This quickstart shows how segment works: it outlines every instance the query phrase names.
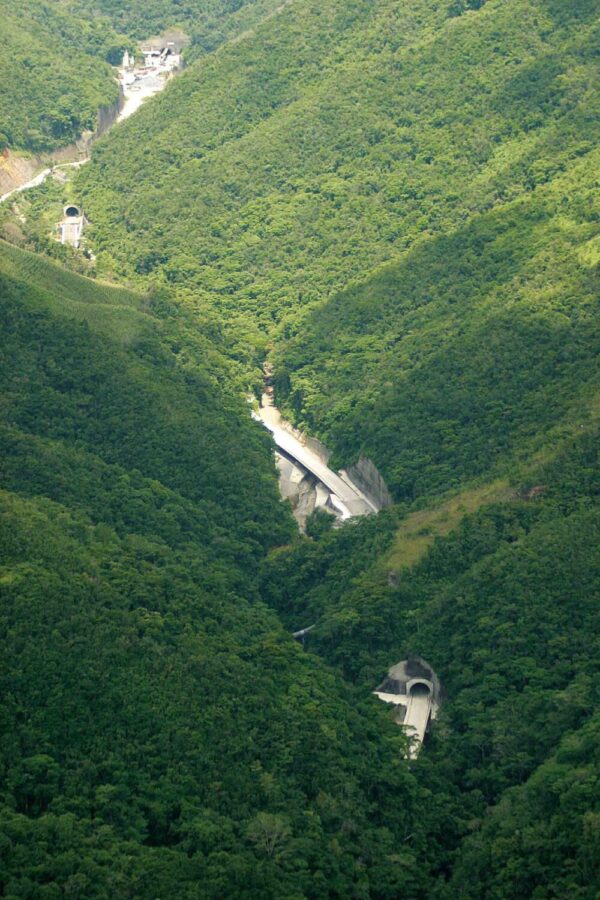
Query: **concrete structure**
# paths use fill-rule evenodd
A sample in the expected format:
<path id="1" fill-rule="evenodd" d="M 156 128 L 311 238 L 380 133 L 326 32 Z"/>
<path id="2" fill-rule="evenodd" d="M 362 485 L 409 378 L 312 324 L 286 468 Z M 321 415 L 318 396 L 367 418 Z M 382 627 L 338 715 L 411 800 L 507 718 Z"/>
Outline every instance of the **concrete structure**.
<path id="1" fill-rule="evenodd" d="M 378 512 L 380 507 L 355 484 L 346 473 L 336 473 L 329 468 L 326 461 L 328 454 L 325 448 L 317 441 L 306 438 L 284 421 L 273 403 L 271 389 L 263 394 L 260 410 L 256 417 L 271 432 L 278 450 L 278 465 L 280 472 L 280 487 L 283 496 L 292 502 L 296 518 L 302 528 L 309 514 L 320 507 L 342 520 Z"/>
<path id="2" fill-rule="evenodd" d="M 361 457 L 356 464 L 349 467 L 346 473 L 353 483 L 362 490 L 367 497 L 376 504 L 379 509 L 392 505 L 393 500 L 383 478 L 372 461 L 365 457 Z"/>
<path id="3" fill-rule="evenodd" d="M 173 40 L 169 40 L 155 39 L 139 49 L 144 59 L 143 67 L 147 69 L 154 68 L 165 70 L 172 70 L 181 67 L 181 43 Z"/>
<path id="4" fill-rule="evenodd" d="M 412 741 L 408 757 L 415 758 L 422 744 L 431 721 L 436 718 L 440 703 L 440 685 L 437 677 L 431 668 L 422 658 L 414 656 L 392 667 L 384 680 L 374 693 L 380 700 L 395 705 L 395 721 L 403 727 Z"/>
<path id="5" fill-rule="evenodd" d="M 307 518 L 314 511 L 320 509 L 330 513 L 340 521 L 353 517 L 376 513 L 391 501 L 384 482 L 374 465 L 364 458 L 355 468 L 357 477 L 353 477 L 354 470 L 335 472 L 328 466 L 330 451 L 317 439 L 304 434 L 285 421 L 274 403 L 273 378 L 272 366 L 268 363 L 264 364 L 264 389 L 259 410 L 251 414 L 271 432 L 277 448 L 276 459 L 279 470 L 279 485 L 282 496 L 291 502 L 293 513 L 301 529 L 304 530 Z"/>
<path id="6" fill-rule="evenodd" d="M 64 218 L 59 224 L 60 243 L 64 244 L 68 244 L 76 249 L 80 246 L 82 234 L 87 221 L 82 210 L 77 206 L 70 204 L 64 208 Z"/>
<path id="7" fill-rule="evenodd" d="M 312 625 L 307 627 L 293 633 L 292 632 L 292 637 L 299 642 L 304 646 L 305 637 L 316 627 L 316 623 Z"/>
<path id="8" fill-rule="evenodd" d="M 118 118 L 119 123 L 137 111 L 144 101 L 158 93 L 164 88 L 168 80 L 182 68 L 181 49 L 189 40 L 175 32 L 170 36 L 149 40 L 140 50 L 143 57 L 143 65 L 135 66 L 135 60 L 126 51 L 119 74 L 119 79 L 123 94 L 123 99 Z"/>

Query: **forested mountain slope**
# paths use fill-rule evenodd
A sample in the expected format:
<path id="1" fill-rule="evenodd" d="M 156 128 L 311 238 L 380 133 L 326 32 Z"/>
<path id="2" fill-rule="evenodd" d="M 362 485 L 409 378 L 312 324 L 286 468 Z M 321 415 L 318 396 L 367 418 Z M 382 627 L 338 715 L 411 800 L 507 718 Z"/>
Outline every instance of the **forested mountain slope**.
<path id="1" fill-rule="evenodd" d="M 214 48 L 101 143 L 69 189 L 86 208 L 99 272 L 130 285 L 119 289 L 80 278 L 30 254 L 0 244 L 0 294 L 5 337 L 2 362 L 3 654 L 5 662 L 0 893 L 41 897 L 55 888 L 81 896 L 429 900 L 597 900 L 599 883 L 599 725 L 600 465 L 598 457 L 599 113 L 596 0 L 296 0 L 288 5 L 246 4 L 220 18 L 216 3 L 190 4 L 148 4 L 149 22 L 163 26 L 173 10 L 199 25 L 195 52 Z M 398 505 L 334 532 L 317 518 L 308 538 L 298 536 L 277 495 L 270 439 L 251 421 L 239 388 L 258 387 L 264 355 L 275 365 L 276 398 L 296 421 L 327 439 L 340 463 L 367 453 L 383 471 Z M 406 762 L 406 742 L 384 706 L 369 696 L 390 666 L 413 653 L 426 658 L 443 683 L 441 715 L 418 760 Z M 98 0 L 92 6 L 138 34 L 142 6 Z M 288 632 L 313 624 L 303 651 Z"/>
<path id="2" fill-rule="evenodd" d="M 377 461 L 398 500 L 441 490 L 544 444 L 546 431 L 565 416 L 582 415 L 596 373 L 598 224 L 594 201 L 597 188 L 599 120 L 596 4 L 564 4 L 548 0 L 492 0 L 474 11 L 424 0 L 380 3 L 299 0 L 244 40 L 193 66 L 163 97 L 101 146 L 80 183 L 94 226 L 100 265 L 122 277 L 164 279 L 181 292 L 193 290 L 228 321 L 259 323 L 274 341 L 275 387 L 288 412 L 337 450 L 337 462 L 350 462 L 363 452 Z"/>
<path id="3" fill-rule="evenodd" d="M 185 3 L 175 0 L 128 0 L 127 4 L 116 0 L 71 0 L 71 7 L 76 14 L 103 15 L 120 31 L 137 39 L 143 39 L 173 27 L 181 27 L 191 39 L 192 45 L 188 55 L 192 58 L 200 53 L 211 52 L 222 43 L 243 33 L 265 17 L 271 14 L 282 4 L 282 0 L 189 0 Z"/>
<path id="4" fill-rule="evenodd" d="M 99 147 L 92 165 L 81 177 L 101 249 L 108 251 L 122 272 L 156 273 L 209 292 L 224 311 L 242 307 L 266 322 L 325 296 L 432 233 L 443 233 L 491 207 L 532 191 L 533 185 L 549 179 L 571 159 L 592 149 L 598 100 L 594 81 L 595 3 L 565 6 L 548 0 L 499 0 L 456 18 L 430 0 L 377 3 L 298 0 L 247 38 L 194 65 L 163 95 Z"/>
<path id="5" fill-rule="evenodd" d="M 600 571 L 600 471 L 598 422 L 564 441 L 554 458 L 536 467 L 505 499 L 466 516 L 448 537 L 438 539 L 418 564 L 397 570 L 391 587 L 374 561 L 389 546 L 392 522 L 385 515 L 314 543 L 308 542 L 273 555 L 265 567 L 262 592 L 291 629 L 309 621 L 317 625 L 308 638 L 309 649 L 322 655 L 365 690 L 377 683 L 391 663 L 413 653 L 424 656 L 442 679 L 445 701 L 428 747 L 414 766 L 418 781 L 433 794 L 426 815 L 431 833 L 421 859 L 450 877 L 430 886 L 427 897 L 517 900 L 532 897 L 596 897 L 600 884 L 597 867 L 600 764 L 595 743 L 599 717 L 598 666 Z"/>
<path id="6" fill-rule="evenodd" d="M 397 499 L 407 500 L 454 486 L 491 468 L 509 474 L 518 459 L 526 459 L 546 445 L 549 430 L 561 423 L 586 423 L 598 392 L 600 349 L 599 319 L 600 231 L 597 202 L 600 155 L 596 149 L 563 164 L 550 183 L 538 186 L 531 194 L 485 212 L 440 237 L 426 239 L 410 251 L 400 263 L 382 269 L 369 280 L 334 297 L 303 320 L 301 328 L 276 356 L 278 394 L 290 409 L 347 459 L 366 453 L 380 467 Z"/>
<path id="7" fill-rule="evenodd" d="M 215 378 L 214 350 L 184 363 L 172 353 L 149 299 L 86 281 L 36 257 L 1 245 L 0 250 L 2 442 L 1 626 L 3 695 L 0 890 L 5 897 L 47 896 L 49 889 L 86 897 L 234 897 L 349 896 L 356 891 L 390 897 L 423 883 L 415 851 L 409 849 L 399 870 L 393 859 L 402 834 L 412 832 L 419 787 L 405 765 L 397 765 L 403 739 L 380 709 L 357 707 L 351 691 L 314 657 L 304 654 L 257 596 L 257 570 L 266 549 L 293 536 L 293 521 L 278 500 L 268 437 L 249 418 L 242 402 Z"/>
<path id="8" fill-rule="evenodd" d="M 277 0 L 246 0 L 240 3 L 227 0 L 198 0 L 184 6 L 176 2 L 124 3 L 107 0 L 69 0 L 59 3 L 46 0 L 0 0 L 0 24 L 4 49 L 0 61 L 0 152 L 6 147 L 38 153 L 53 150 L 73 142 L 85 130 L 95 130 L 98 108 L 117 102 L 118 90 L 113 66 L 120 64 L 125 48 L 133 49 L 138 40 L 152 36 L 175 26 L 181 26 L 192 41 L 189 57 L 212 51 L 221 43 L 240 34 L 273 12 L 278 5 Z"/>
<path id="9" fill-rule="evenodd" d="M 3 763 L 1 885 L 5 896 L 42 896 L 45 884 L 87 896 L 248 897 L 505 898 L 595 896 L 598 804 L 597 720 L 599 467 L 597 426 L 591 423 L 528 473 L 528 481 L 502 502 L 480 509 L 388 587 L 374 561 L 386 553 L 403 510 L 391 510 L 338 532 L 264 553 L 292 536 L 291 523 L 277 501 L 267 440 L 222 382 L 227 363 L 206 336 L 193 359 L 175 353 L 166 301 L 87 281 L 41 259 L 2 244 L 0 248 L 2 315 L 2 543 Z M 445 704 L 426 752 L 408 770 L 400 731 L 369 693 L 391 663 L 411 652 L 425 655 L 443 679 Z M 315 621 L 306 654 L 284 631 Z M 315 651 L 356 686 L 348 687 L 318 660 Z"/>
<path id="10" fill-rule="evenodd" d="M 50 3 L 43 0 L 21 0 L 16 4 L 8 0 L 0 0 L 0 21 L 3 49 L 0 61 L 0 151 L 7 147 L 37 152 L 50 150 L 72 142 L 85 130 L 95 129 L 97 109 L 117 101 L 118 88 L 109 63 L 119 62 L 125 42 L 117 36 L 106 21 L 91 19 L 73 19 L 64 4 Z"/>

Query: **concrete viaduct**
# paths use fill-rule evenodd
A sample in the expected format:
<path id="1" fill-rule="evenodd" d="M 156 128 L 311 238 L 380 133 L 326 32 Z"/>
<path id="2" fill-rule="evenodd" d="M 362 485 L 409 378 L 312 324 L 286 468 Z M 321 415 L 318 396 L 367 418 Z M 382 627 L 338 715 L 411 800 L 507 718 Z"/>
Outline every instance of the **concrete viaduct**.
<path id="1" fill-rule="evenodd" d="M 277 409 L 270 402 L 270 398 L 265 394 L 258 418 L 271 433 L 278 449 L 294 462 L 296 462 L 310 473 L 327 488 L 331 495 L 331 502 L 339 512 L 342 519 L 379 512 L 379 507 L 343 473 L 338 474 L 331 470 L 317 452 L 298 438 L 286 427 Z"/>

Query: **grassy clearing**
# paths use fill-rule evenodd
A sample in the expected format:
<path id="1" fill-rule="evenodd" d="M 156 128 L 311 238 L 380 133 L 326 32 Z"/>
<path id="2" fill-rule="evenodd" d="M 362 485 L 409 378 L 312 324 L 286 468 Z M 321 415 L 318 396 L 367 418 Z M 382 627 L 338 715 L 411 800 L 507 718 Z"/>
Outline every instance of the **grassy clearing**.
<path id="1" fill-rule="evenodd" d="M 564 422 L 550 433 L 548 442 L 543 449 L 531 455 L 527 463 L 520 466 L 511 484 L 507 478 L 500 478 L 478 487 L 473 487 L 460 492 L 444 502 L 410 513 L 400 524 L 392 546 L 381 558 L 377 565 L 378 571 L 385 572 L 411 568 L 421 561 L 436 538 L 448 535 L 459 525 L 463 518 L 488 504 L 509 500 L 516 496 L 516 483 L 535 483 L 540 469 L 554 460 L 567 443 L 583 433 L 594 429 L 600 419 L 600 393 L 596 392 L 591 398 L 577 405 L 570 421 Z"/>
<path id="2" fill-rule="evenodd" d="M 463 491 L 445 502 L 432 508 L 422 509 L 408 515 L 401 523 L 391 548 L 380 560 L 379 566 L 386 571 L 410 568 L 417 564 L 423 557 L 436 538 L 446 536 L 458 526 L 463 518 L 487 504 L 509 499 L 513 493 L 507 480 L 501 479 L 482 486 Z"/>

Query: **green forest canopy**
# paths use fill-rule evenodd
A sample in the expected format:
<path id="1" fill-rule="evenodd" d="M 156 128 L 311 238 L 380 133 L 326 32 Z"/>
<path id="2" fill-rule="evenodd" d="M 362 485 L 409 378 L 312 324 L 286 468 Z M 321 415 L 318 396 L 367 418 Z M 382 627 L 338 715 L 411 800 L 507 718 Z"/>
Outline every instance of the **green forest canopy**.
<path id="1" fill-rule="evenodd" d="M 595 4 L 536 0 L 404 4 L 297 0 L 244 38 L 195 63 L 155 101 L 105 139 L 78 180 L 100 271 L 136 286 L 125 290 L 84 280 L 36 256 L 0 246 L 6 348 L 3 370 L 4 629 L 7 682 L 2 877 L 7 896 L 45 896 L 57 889 L 92 896 L 335 897 L 511 900 L 597 896 L 600 844 L 598 646 L 600 471 L 598 456 L 598 106 Z M 250 421 L 236 386 L 256 382 L 257 365 L 271 349 L 278 398 L 296 421 L 325 437 L 341 463 L 367 452 L 383 470 L 399 506 L 312 541 L 298 536 L 277 498 L 269 439 Z M 415 652 L 428 660 L 443 681 L 441 718 L 417 762 L 405 762 L 403 735 L 369 694 L 391 664 Z M 410 565 L 391 550 L 410 516 L 441 522 L 454 502 L 453 526 L 431 533 Z M 305 654 L 288 633 L 313 623 Z"/>
<path id="2" fill-rule="evenodd" d="M 104 23 L 91 19 L 74 21 L 61 4 L 24 0 L 16 4 L 6 0 L 0 0 L 0 21 L 2 29 L 3 51 L 0 61 L 0 80 L 3 86 L 0 92 L 0 151 L 6 147 L 36 152 L 47 151 L 72 142 L 85 130 L 95 130 L 98 108 L 117 102 L 118 88 L 109 63 L 116 63 L 125 44 Z"/>
<path id="3" fill-rule="evenodd" d="M 398 767 L 403 741 L 397 729 L 374 703 L 359 712 L 341 678 L 296 645 L 258 595 L 258 570 L 266 550 L 293 537 L 293 520 L 277 498 L 269 439 L 247 414 L 241 399 L 220 387 L 207 360 L 179 363 L 162 341 L 162 324 L 142 297 L 89 282 L 35 256 L 0 245 L 3 339 L 2 362 L 2 590 L 3 720 L 0 884 L 4 896 L 47 896 L 45 885 L 84 896 L 196 896 L 199 883 L 206 897 L 329 896 L 332 887 L 341 895 L 422 880 L 414 851 L 397 872 L 392 853 L 411 817 L 418 787 L 406 764 Z M 125 315 L 131 322 L 124 342 L 113 325 Z"/>
<path id="4" fill-rule="evenodd" d="M 212 51 L 225 41 L 242 34 L 278 8 L 282 0 L 187 0 L 183 3 L 179 0 L 129 0 L 125 4 L 117 0 L 70 0 L 71 9 L 75 15 L 102 15 L 119 31 L 140 40 L 159 33 L 174 26 L 182 28 L 192 39 L 191 59 L 199 54 Z"/>
<path id="5" fill-rule="evenodd" d="M 366 452 L 382 470 L 397 500 L 441 491 L 537 450 L 564 416 L 584 416 L 596 382 L 598 227 L 595 205 L 599 108 L 595 3 L 570 6 L 545 0 L 504 0 L 458 16 L 427 0 L 410 3 L 317 3 L 301 0 L 263 24 L 255 35 L 191 66 L 158 100 L 100 145 L 79 183 L 93 222 L 99 268 L 133 281 L 167 283 L 184 299 L 192 295 L 234 328 L 259 325 L 272 344 L 277 396 L 294 420 L 324 438 L 344 464 Z M 256 360 L 264 353 L 264 339 L 256 340 Z"/>

